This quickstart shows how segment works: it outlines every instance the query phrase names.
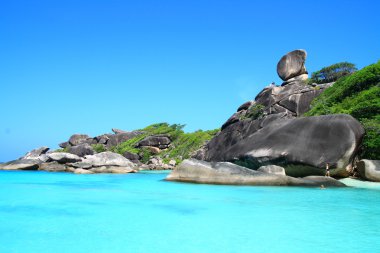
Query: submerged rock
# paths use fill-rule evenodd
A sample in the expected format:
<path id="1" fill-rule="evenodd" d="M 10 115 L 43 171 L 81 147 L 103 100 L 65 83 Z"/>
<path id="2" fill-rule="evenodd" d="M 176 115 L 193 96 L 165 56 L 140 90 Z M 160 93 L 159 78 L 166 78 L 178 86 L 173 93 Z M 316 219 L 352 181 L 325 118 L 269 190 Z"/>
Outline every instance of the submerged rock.
<path id="1" fill-rule="evenodd" d="M 357 163 L 357 166 L 358 172 L 361 178 L 371 181 L 378 182 L 380 182 L 380 160 L 371 160 L 363 159 Z"/>
<path id="2" fill-rule="evenodd" d="M 272 174 L 253 170 L 227 162 L 207 162 L 194 159 L 188 159 L 183 161 L 180 165 L 167 176 L 166 180 L 171 181 L 176 181 L 198 183 L 216 184 L 243 185 L 282 186 L 314 186 L 319 187 L 323 184 L 325 186 L 344 187 L 344 184 L 332 178 L 322 177 L 292 178 L 288 176 Z"/>

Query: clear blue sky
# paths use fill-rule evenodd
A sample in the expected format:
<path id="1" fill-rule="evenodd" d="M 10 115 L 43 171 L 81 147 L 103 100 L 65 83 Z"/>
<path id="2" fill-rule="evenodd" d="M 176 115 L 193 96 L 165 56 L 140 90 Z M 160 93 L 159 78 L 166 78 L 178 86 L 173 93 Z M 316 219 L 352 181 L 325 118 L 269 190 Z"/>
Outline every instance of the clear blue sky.
<path id="1" fill-rule="evenodd" d="M 255 1 L 251 0 L 217 1 L 145 1 L 95 1 L 66 0 L 62 1 L 2 1 L 0 3 L 0 84 L 1 90 L 0 161 L 15 159 L 31 149 L 44 145 L 56 148 L 58 143 L 67 140 L 73 133 L 86 133 L 92 136 L 110 132 L 111 128 L 130 130 L 141 128 L 152 123 L 163 122 L 187 124 L 186 131 L 218 128 L 244 102 L 254 98 L 259 91 L 272 81 L 281 83 L 276 73 L 276 65 L 281 56 L 294 49 L 302 48 L 308 50 L 307 69 L 311 72 L 340 61 L 351 61 L 360 68 L 380 60 L 380 6 L 378 1 L 335 1 L 331 0 L 307 1 Z"/>

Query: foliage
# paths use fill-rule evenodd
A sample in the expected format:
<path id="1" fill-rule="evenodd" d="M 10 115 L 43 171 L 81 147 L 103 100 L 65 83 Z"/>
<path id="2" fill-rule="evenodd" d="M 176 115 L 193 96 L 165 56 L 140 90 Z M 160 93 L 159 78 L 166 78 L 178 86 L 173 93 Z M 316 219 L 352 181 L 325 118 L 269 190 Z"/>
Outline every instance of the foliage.
<path id="1" fill-rule="evenodd" d="M 347 62 L 340 62 L 327 67 L 325 67 L 318 71 L 312 73 L 311 79 L 309 79 L 309 83 L 319 83 L 317 84 L 324 83 L 333 82 L 344 76 L 350 75 L 350 74 L 354 73 L 357 69 L 354 64 Z"/>
<path id="2" fill-rule="evenodd" d="M 59 148 L 61 149 L 57 149 L 52 152 L 66 152 L 64 153 L 68 152 L 68 148 Z"/>
<path id="3" fill-rule="evenodd" d="M 173 158 L 178 164 L 184 159 L 189 158 L 192 153 L 197 150 L 219 132 L 219 128 L 214 130 L 205 131 L 199 130 L 192 133 L 184 133 L 178 136 L 178 138 L 174 140 L 170 148 L 164 151 L 159 154 L 161 157 L 165 158 L 164 161 L 168 161 Z"/>
<path id="4" fill-rule="evenodd" d="M 257 119 L 263 115 L 265 107 L 263 105 L 259 104 L 255 104 L 248 108 L 246 115 L 243 117 L 246 118 Z"/>
<path id="5" fill-rule="evenodd" d="M 147 162 L 152 154 L 148 148 L 137 148 L 138 141 L 139 142 L 148 136 L 162 134 L 168 135 L 172 142 L 168 149 L 164 150 L 156 156 L 163 158 L 165 163 L 172 159 L 174 159 L 178 163 L 184 159 L 189 158 L 191 153 L 200 148 L 204 143 L 212 138 L 220 129 L 215 130 L 205 131 L 199 130 L 192 133 L 185 133 L 183 129 L 185 125 L 177 124 L 170 125 L 167 123 L 157 123 L 138 130 L 144 133 L 142 134 L 130 139 L 114 147 L 110 147 L 111 151 L 121 154 L 127 151 L 141 156 L 141 162 Z"/>
<path id="6" fill-rule="evenodd" d="M 105 152 L 106 150 L 105 146 L 102 144 L 93 144 L 91 145 L 95 152 L 98 153 Z"/>
<path id="7" fill-rule="evenodd" d="M 307 116 L 344 113 L 351 115 L 360 121 L 366 130 L 366 134 L 363 143 L 363 158 L 374 159 L 380 159 L 380 93 L 380 60 L 378 63 L 370 65 L 360 70 L 349 76 L 342 77 L 331 87 L 325 90 L 320 96 L 313 100 L 311 110 L 304 115 Z"/>

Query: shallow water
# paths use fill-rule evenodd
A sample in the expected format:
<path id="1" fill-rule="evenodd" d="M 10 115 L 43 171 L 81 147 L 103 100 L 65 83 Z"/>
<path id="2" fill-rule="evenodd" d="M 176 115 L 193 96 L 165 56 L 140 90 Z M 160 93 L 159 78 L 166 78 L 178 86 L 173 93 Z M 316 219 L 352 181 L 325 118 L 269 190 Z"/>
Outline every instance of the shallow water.
<path id="1" fill-rule="evenodd" d="M 227 186 L 202 185 L 167 182 L 162 180 L 166 173 L 111 175 L 106 174 L 82 175 L 57 173 L 17 171 L 13 172 L 0 171 L 0 252 L 71 252 L 202 252 L 372 252 L 380 251 L 380 190 L 358 188 L 322 189 L 316 188 Z"/>

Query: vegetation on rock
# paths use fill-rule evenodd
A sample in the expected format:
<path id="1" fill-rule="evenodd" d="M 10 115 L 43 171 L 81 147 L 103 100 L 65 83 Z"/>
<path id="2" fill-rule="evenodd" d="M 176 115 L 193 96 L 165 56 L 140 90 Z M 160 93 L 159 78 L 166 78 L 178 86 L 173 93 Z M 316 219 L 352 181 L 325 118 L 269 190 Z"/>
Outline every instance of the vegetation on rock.
<path id="1" fill-rule="evenodd" d="M 159 123 L 137 130 L 143 132 L 142 134 L 128 140 L 116 146 L 111 148 L 111 151 L 121 154 L 128 152 L 136 154 L 139 154 L 143 163 L 147 162 L 153 154 L 152 151 L 147 148 L 138 148 L 137 144 L 142 140 L 148 136 L 165 134 L 171 139 L 172 143 L 168 148 L 155 155 L 155 156 L 163 158 L 166 163 L 173 159 L 178 163 L 185 159 L 189 158 L 192 152 L 193 152 L 200 148 L 204 143 L 212 138 L 220 129 L 205 131 L 199 130 L 192 133 L 185 133 L 183 129 L 185 125 L 176 124 L 170 125 L 167 123 Z"/>
<path id="2" fill-rule="evenodd" d="M 356 72 L 351 75 L 342 77 L 331 87 L 325 90 L 320 96 L 313 100 L 311 110 L 304 115 L 309 116 L 344 113 L 351 115 L 361 122 L 366 131 L 363 144 L 363 151 L 361 155 L 363 158 L 379 160 L 380 158 L 380 61 L 375 64 L 370 65 Z"/>
<path id="3" fill-rule="evenodd" d="M 355 64 L 347 62 L 340 62 L 327 67 L 325 67 L 318 71 L 312 73 L 312 74 L 311 78 L 309 82 L 313 83 L 317 83 L 319 84 L 324 83 L 333 82 L 344 76 L 350 75 L 350 74 L 354 73 L 357 69 L 355 65 Z"/>

